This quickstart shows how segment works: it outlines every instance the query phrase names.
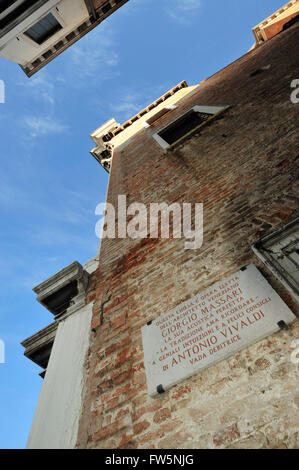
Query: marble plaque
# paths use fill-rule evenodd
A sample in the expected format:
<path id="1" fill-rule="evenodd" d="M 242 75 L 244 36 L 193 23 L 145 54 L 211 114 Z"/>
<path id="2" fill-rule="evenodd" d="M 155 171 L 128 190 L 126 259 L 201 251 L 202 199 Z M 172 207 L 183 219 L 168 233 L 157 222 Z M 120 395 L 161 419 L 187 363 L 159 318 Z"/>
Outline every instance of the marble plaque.
<path id="1" fill-rule="evenodd" d="M 166 390 L 186 378 L 234 354 L 244 348 L 278 331 L 281 327 L 295 320 L 295 316 L 254 265 L 249 265 L 228 278 L 214 285 L 173 309 L 142 328 L 142 335 L 148 391 L 151 396 Z"/>

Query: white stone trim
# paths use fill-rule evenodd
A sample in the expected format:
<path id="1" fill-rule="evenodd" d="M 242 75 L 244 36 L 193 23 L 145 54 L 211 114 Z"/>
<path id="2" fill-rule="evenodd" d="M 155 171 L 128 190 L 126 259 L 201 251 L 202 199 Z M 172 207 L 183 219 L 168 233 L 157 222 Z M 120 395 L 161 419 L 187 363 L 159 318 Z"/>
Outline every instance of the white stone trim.
<path id="1" fill-rule="evenodd" d="M 168 149 L 166 148 L 170 147 L 170 143 L 169 145 L 163 138 L 162 139 L 158 133 L 154 133 L 156 134 L 153 134 L 153 137 L 156 141 L 163 149 Z"/>
<path id="2" fill-rule="evenodd" d="M 79 263 L 76 261 L 71 264 L 34 288 L 33 290 L 37 295 L 37 300 L 54 315 L 55 319 L 62 318 L 73 313 L 84 306 L 86 302 L 85 294 L 88 283 L 88 274 Z M 64 288 L 71 284 L 74 280 L 77 284 L 77 295 L 73 297 L 66 295 L 66 300 L 70 301 L 69 307 L 62 313 L 57 313 L 56 307 L 59 307 L 59 303 L 54 307 L 48 303 L 48 299 L 59 293 Z"/>
<path id="3" fill-rule="evenodd" d="M 299 298 L 298 291 L 295 284 L 296 280 L 294 277 L 294 273 L 296 270 L 289 261 L 289 257 L 285 253 L 286 248 L 291 245 L 298 246 L 299 242 L 299 218 L 297 218 L 280 229 L 264 238 L 259 242 L 253 245 L 252 249 L 255 254 L 268 268 L 274 275 L 294 297 L 298 302 Z"/>
<path id="4" fill-rule="evenodd" d="M 157 112 L 158 115 L 163 109 L 172 110 L 173 110 L 177 108 L 177 105 L 168 105 L 164 106 L 160 111 Z M 148 121 L 144 121 L 142 124 L 142 127 L 147 128 L 151 127 L 151 124 L 148 123 Z M 157 120 L 159 119 L 161 118 L 157 118 Z M 156 116 L 154 115 L 155 116 L 150 116 L 152 117 Z M 155 120 L 154 123 L 156 122 Z M 163 117 L 162 115 L 161 117 Z"/>
<path id="5" fill-rule="evenodd" d="M 213 114 L 217 114 L 217 113 L 226 109 L 230 107 L 228 106 L 194 106 L 192 109 L 197 112 L 202 113 Z"/>
<path id="6" fill-rule="evenodd" d="M 85 370 L 84 365 L 89 345 L 90 326 L 92 314 L 92 303 L 91 303 L 59 323 L 57 332 L 35 414 L 27 444 L 27 449 L 73 449 L 76 445 L 79 423 L 82 407 L 82 397 L 85 378 Z"/>
<path id="7" fill-rule="evenodd" d="M 205 113 L 214 115 L 221 111 L 227 110 L 230 106 L 231 105 L 219 106 L 199 106 L 195 105 L 197 106 L 192 107 L 186 112 L 176 118 L 176 119 L 169 123 L 158 131 L 157 133 L 153 134 L 153 137 L 160 146 L 165 150 L 175 144 L 168 144 L 159 134 L 169 127 L 172 123 L 173 124 L 187 114 L 192 110 L 199 113 Z M 175 109 L 172 107 L 170 107 L 170 109 Z"/>
<path id="8" fill-rule="evenodd" d="M 147 128 L 151 127 L 150 126 L 150 124 L 146 121 L 142 123 L 142 127 Z"/>

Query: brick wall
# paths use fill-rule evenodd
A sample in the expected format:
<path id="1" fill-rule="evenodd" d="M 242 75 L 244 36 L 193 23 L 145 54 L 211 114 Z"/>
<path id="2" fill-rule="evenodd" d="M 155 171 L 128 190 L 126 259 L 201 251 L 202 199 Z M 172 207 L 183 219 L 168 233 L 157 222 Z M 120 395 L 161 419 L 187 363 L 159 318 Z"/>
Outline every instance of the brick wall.
<path id="1" fill-rule="evenodd" d="M 89 354 L 86 363 L 86 384 L 77 447 L 86 448 L 292 448 L 299 446 L 299 393 L 297 388 L 299 367 L 290 360 L 292 340 L 299 337 L 299 323 L 294 321 L 289 331 L 282 331 L 209 368 L 172 388 L 169 392 L 154 398 L 147 396 L 141 336 L 141 327 L 196 294 L 237 271 L 246 264 L 254 263 L 293 311 L 299 313 L 293 298 L 253 254 L 251 246 L 262 237 L 273 232 L 298 215 L 298 181 L 296 171 L 298 140 L 296 125 L 297 106 L 290 102 L 291 80 L 296 79 L 298 24 L 259 47 L 211 77 L 193 92 L 181 100 L 177 109 L 167 114 L 148 129 L 144 129 L 115 151 L 107 200 L 115 204 L 118 194 L 126 194 L 129 202 L 202 202 L 204 206 L 204 243 L 200 250 L 184 250 L 184 240 L 140 239 L 106 239 L 102 242 L 99 268 L 94 274 L 89 287 L 89 300 L 94 302 Z M 194 105 L 233 105 L 226 113 L 165 154 L 151 135 Z M 253 73 L 268 65 L 272 67 L 257 73 Z"/>

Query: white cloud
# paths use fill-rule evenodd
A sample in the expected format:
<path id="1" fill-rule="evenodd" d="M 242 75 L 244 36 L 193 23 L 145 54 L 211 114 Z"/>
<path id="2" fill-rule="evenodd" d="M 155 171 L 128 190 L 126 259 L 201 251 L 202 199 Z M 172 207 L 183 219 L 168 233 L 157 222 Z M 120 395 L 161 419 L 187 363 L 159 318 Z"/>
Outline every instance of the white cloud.
<path id="1" fill-rule="evenodd" d="M 23 119 L 23 123 L 25 127 L 29 128 L 31 137 L 34 138 L 51 134 L 60 134 L 68 131 L 69 127 L 63 123 L 59 121 L 53 117 L 49 116 L 28 116 Z"/>
<path id="2" fill-rule="evenodd" d="M 144 84 L 138 91 L 130 89 L 124 90 L 119 88 L 117 95 L 113 101 L 108 104 L 111 110 L 111 112 L 117 120 L 122 122 L 125 121 L 136 114 L 155 100 L 165 92 L 167 91 L 167 87 L 160 85 L 156 87 L 151 86 Z"/>
<path id="3" fill-rule="evenodd" d="M 23 79 L 16 84 L 21 85 L 20 89 L 22 93 L 31 93 L 32 96 L 40 102 L 43 101 L 48 105 L 55 105 L 55 99 L 54 97 L 55 93 L 55 88 L 53 78 L 44 70 L 37 75 L 29 79 Z"/>
<path id="4" fill-rule="evenodd" d="M 75 191 L 52 183 L 51 186 L 51 193 L 48 193 L 46 198 L 43 190 L 35 188 L 35 190 L 29 191 L 27 186 L 21 186 L 19 181 L 8 183 L 6 175 L 2 173 L 0 180 L 1 185 L 0 200 L 0 205 L 11 211 L 19 211 L 24 214 L 33 211 L 37 216 L 39 220 L 45 218 L 56 226 L 59 224 L 75 228 L 89 225 L 93 219 L 94 215 L 94 209 L 92 199 L 86 195 L 82 195 Z M 31 166 L 28 170 L 25 165 L 22 172 L 24 179 L 29 179 L 32 177 Z M 36 178 L 46 180 L 41 168 L 36 175 Z M 48 178 L 53 181 L 55 178 L 54 174 L 48 174 Z M 50 203 L 55 199 L 55 207 Z M 31 181 L 34 187 L 34 180 Z"/>
<path id="5" fill-rule="evenodd" d="M 71 69 L 68 70 L 68 73 L 72 73 L 72 86 L 81 86 L 83 79 L 92 79 L 98 83 L 104 79 L 108 79 L 112 76 L 115 76 L 116 69 L 119 63 L 119 57 L 116 48 L 113 31 L 104 24 L 97 27 L 69 49 L 69 54 L 71 58 Z M 84 86 L 89 86 L 89 82 L 84 82 Z"/>
<path id="6" fill-rule="evenodd" d="M 129 91 L 121 97 L 118 102 L 111 105 L 112 110 L 119 116 L 120 115 L 128 118 L 135 114 L 139 111 L 144 107 L 142 104 L 144 97 L 140 93 L 134 92 Z"/>
<path id="7" fill-rule="evenodd" d="M 202 5 L 202 0 L 171 0 L 168 5 L 167 12 L 170 18 L 176 22 L 183 25 L 188 25 L 192 21 L 193 15 L 198 12 Z"/>

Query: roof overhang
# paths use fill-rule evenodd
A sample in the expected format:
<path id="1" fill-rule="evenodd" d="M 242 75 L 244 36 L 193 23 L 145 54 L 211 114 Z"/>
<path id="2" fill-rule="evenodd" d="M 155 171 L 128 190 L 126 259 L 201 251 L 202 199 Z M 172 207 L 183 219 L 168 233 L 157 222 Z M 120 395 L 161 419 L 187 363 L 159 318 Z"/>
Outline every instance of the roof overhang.
<path id="1" fill-rule="evenodd" d="M 278 34 L 285 29 L 288 24 L 298 16 L 299 12 L 299 0 L 290 1 L 263 21 L 253 28 L 253 33 L 255 37 L 257 46 L 267 41 Z"/>

